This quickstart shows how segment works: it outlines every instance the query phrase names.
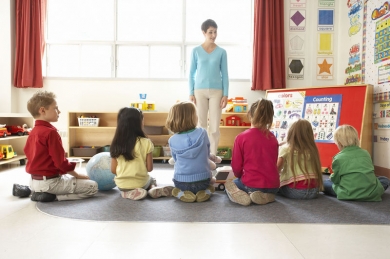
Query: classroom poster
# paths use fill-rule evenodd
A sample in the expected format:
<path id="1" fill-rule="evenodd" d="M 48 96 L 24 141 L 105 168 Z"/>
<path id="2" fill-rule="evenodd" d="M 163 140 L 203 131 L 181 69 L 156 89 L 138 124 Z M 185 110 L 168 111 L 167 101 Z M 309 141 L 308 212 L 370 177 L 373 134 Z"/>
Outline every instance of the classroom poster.
<path id="1" fill-rule="evenodd" d="M 319 9 L 318 12 L 318 23 L 317 27 L 318 31 L 333 31 L 334 29 L 334 9 Z"/>
<path id="2" fill-rule="evenodd" d="M 290 0 L 290 7 L 293 8 L 305 8 L 306 6 L 306 0 Z"/>
<path id="3" fill-rule="evenodd" d="M 267 93 L 267 99 L 272 101 L 274 108 L 274 119 L 273 123 L 271 127 L 271 132 L 275 135 L 279 142 L 286 141 L 286 138 L 289 125 L 298 119 L 302 118 L 302 114 L 305 95 L 305 91 L 301 91 L 297 92 L 284 92 Z"/>
<path id="4" fill-rule="evenodd" d="M 289 27 L 289 31 L 298 31 L 302 32 L 305 31 L 306 23 L 306 10 L 302 9 L 298 10 L 294 9 L 291 9 L 290 12 L 290 18 Z"/>
<path id="5" fill-rule="evenodd" d="M 319 33 L 318 36 L 317 51 L 318 55 L 332 55 L 333 53 L 333 34 L 331 33 Z"/>
<path id="6" fill-rule="evenodd" d="M 323 96 L 306 96 L 305 98 L 303 112 L 303 118 L 308 120 L 312 125 L 314 136 L 316 142 L 329 143 L 334 143 L 333 134 L 335 130 L 339 124 L 340 114 L 341 107 L 342 95 L 325 95 Z"/>

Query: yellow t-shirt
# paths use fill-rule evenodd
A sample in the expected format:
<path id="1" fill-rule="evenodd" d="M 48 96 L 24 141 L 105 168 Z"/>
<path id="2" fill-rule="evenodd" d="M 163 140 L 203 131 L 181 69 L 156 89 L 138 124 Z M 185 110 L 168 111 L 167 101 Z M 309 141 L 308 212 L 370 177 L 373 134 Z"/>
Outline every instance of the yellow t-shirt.
<path id="1" fill-rule="evenodd" d="M 149 175 L 146 166 L 146 158 L 147 154 L 153 152 L 154 146 L 150 139 L 146 138 L 139 138 L 135 145 L 134 150 L 135 159 L 129 161 L 125 161 L 125 159 L 122 155 L 117 158 L 117 162 L 115 182 L 118 188 L 125 189 L 129 189 L 142 188 L 146 184 L 149 179 Z"/>
<path id="2" fill-rule="evenodd" d="M 280 187 L 290 184 L 294 182 L 294 177 L 292 172 L 289 166 L 289 163 L 294 163 L 294 168 L 296 175 L 296 177 L 295 182 L 307 180 L 306 179 L 306 178 L 303 171 L 299 168 L 298 163 L 298 157 L 295 153 L 292 160 L 294 161 L 288 161 L 287 156 L 288 158 L 288 155 L 291 151 L 288 145 L 285 145 L 279 148 L 279 156 L 277 157 L 282 157 L 284 162 L 283 169 L 280 175 Z M 316 179 L 316 175 L 314 172 L 310 163 L 307 163 L 307 168 L 309 172 L 309 177 L 312 179 Z M 301 159 L 302 165 L 308 161 L 304 161 L 302 157 Z M 310 160 L 310 156 L 309 154 L 309 158 Z"/>

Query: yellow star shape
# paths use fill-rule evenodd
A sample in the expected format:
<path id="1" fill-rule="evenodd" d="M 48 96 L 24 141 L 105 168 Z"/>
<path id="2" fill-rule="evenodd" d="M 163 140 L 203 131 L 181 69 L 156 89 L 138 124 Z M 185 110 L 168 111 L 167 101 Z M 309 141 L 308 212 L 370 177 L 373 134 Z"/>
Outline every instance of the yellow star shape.
<path id="1" fill-rule="evenodd" d="M 318 65 L 320 68 L 319 74 L 326 72 L 325 73 L 331 74 L 330 68 L 332 65 L 333 64 L 328 64 L 325 58 L 322 63 L 323 64 L 318 64 Z"/>

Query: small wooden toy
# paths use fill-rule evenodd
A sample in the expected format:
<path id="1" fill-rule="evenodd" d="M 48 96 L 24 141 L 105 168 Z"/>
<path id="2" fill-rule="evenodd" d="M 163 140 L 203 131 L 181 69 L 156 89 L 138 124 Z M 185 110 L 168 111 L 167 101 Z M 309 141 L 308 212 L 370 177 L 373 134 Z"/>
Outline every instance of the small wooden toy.
<path id="1" fill-rule="evenodd" d="M 234 98 L 228 99 L 228 102 L 227 107 L 225 111 L 228 112 L 247 112 L 248 110 L 248 105 L 247 100 L 242 97 L 236 97 Z"/>
<path id="2" fill-rule="evenodd" d="M 241 124 L 241 118 L 237 116 L 228 116 L 230 117 L 226 117 L 226 126 L 240 126 Z"/>

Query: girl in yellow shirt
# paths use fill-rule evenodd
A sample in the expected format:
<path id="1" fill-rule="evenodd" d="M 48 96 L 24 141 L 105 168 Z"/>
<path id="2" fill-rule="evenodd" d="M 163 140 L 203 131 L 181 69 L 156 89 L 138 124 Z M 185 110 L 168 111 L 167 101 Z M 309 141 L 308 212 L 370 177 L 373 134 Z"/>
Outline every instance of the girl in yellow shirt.
<path id="1" fill-rule="evenodd" d="M 116 131 L 110 148 L 111 162 L 111 172 L 116 175 L 114 179 L 117 186 L 121 192 L 121 197 L 133 200 L 139 200 L 145 198 L 149 194 L 153 198 L 157 198 L 163 196 L 171 196 L 172 186 L 157 187 L 155 179 L 147 173 L 153 171 L 153 158 L 152 154 L 154 146 L 150 139 L 146 135 L 143 130 L 143 115 L 141 110 L 131 107 L 121 108 L 118 114 Z"/>

